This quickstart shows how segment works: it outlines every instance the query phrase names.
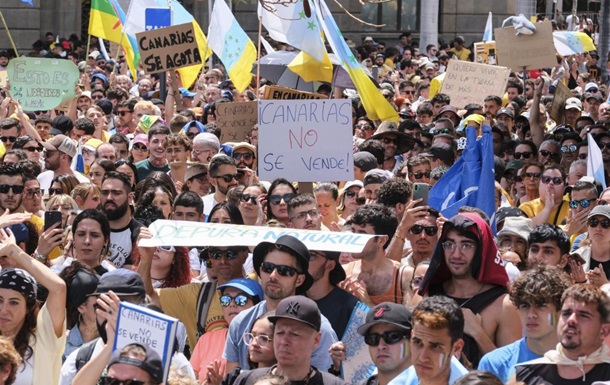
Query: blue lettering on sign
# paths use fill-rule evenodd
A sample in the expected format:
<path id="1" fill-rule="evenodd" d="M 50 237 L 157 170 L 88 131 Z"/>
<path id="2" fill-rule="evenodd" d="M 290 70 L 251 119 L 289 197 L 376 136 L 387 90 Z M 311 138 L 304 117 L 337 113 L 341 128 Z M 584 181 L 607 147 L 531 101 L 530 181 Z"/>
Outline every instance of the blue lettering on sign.
<path id="1" fill-rule="evenodd" d="M 145 30 L 148 31 L 156 29 L 168 27 L 172 25 L 172 14 L 170 8 L 146 8 L 145 13 Z"/>

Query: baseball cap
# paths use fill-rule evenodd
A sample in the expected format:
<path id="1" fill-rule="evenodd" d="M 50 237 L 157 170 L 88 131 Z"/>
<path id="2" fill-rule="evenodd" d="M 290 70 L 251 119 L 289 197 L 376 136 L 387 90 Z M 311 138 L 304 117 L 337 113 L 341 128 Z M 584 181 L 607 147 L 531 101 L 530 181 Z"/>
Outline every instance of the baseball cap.
<path id="1" fill-rule="evenodd" d="M 147 135 L 143 134 L 140 134 L 136 135 L 133 141 L 132 146 L 139 143 L 141 144 L 146 144 L 144 145 L 148 146 L 148 139 Z"/>
<path id="2" fill-rule="evenodd" d="M 368 311 L 365 321 L 365 323 L 358 328 L 357 331 L 360 335 L 365 335 L 372 326 L 381 323 L 385 323 L 393 325 L 409 331 L 412 329 L 412 325 L 411 321 L 412 315 L 410 310 L 405 305 L 389 302 L 383 302 Z"/>
<path id="3" fill-rule="evenodd" d="M 296 288 L 296 293 L 301 294 L 306 292 L 310 288 L 313 283 L 313 278 L 308 271 L 310 254 L 306 246 L 298 238 L 288 235 L 283 235 L 274 242 L 261 242 L 253 249 L 253 265 L 256 272 L 260 277 L 260 269 L 265 257 L 271 249 L 275 247 L 281 250 L 290 249 L 289 253 L 297 258 L 297 264 L 302 270 L 298 273 L 305 275 L 305 280 L 302 285 Z"/>
<path id="4" fill-rule="evenodd" d="M 602 97 L 599 93 L 586 93 L 584 98 L 586 102 L 587 101 L 590 99 L 594 99 L 601 103 L 605 102 L 604 101 Z"/>
<path id="5" fill-rule="evenodd" d="M 599 86 L 595 83 L 594 82 L 590 82 L 585 85 L 584 92 L 590 92 L 591 89 L 599 90 Z"/>
<path id="6" fill-rule="evenodd" d="M 509 170 L 518 170 L 522 168 L 523 164 L 524 163 L 520 160 L 512 160 L 507 163 L 505 168 L 505 172 Z"/>
<path id="7" fill-rule="evenodd" d="M 582 105 L 581 101 L 578 98 L 574 97 L 570 97 L 572 98 L 568 98 L 565 103 L 565 108 L 566 110 L 571 109 L 577 109 L 578 111 L 582 111 Z"/>
<path id="8" fill-rule="evenodd" d="M 512 110 L 504 108 L 499 110 L 496 115 L 496 118 L 500 116 L 501 115 L 506 115 L 512 119 L 514 119 L 514 114 Z"/>
<path id="9" fill-rule="evenodd" d="M 370 41 L 374 41 L 374 39 L 370 36 L 367 36 L 367 38 L 366 36 L 364 40 L 365 42 Z"/>
<path id="10" fill-rule="evenodd" d="M 596 205 L 591 211 L 588 216 L 588 219 L 594 217 L 592 216 L 600 215 L 605 217 L 610 220 L 610 205 Z"/>
<path id="11" fill-rule="evenodd" d="M 60 151 L 72 157 L 76 156 L 77 152 L 77 148 L 75 142 L 71 139 L 64 135 L 60 134 L 55 136 L 47 141 L 43 142 L 43 147 L 48 150 L 53 151 Z"/>
<path id="12" fill-rule="evenodd" d="M 102 275 L 96 290 L 90 295 L 97 296 L 107 293 L 112 290 L 117 296 L 142 296 L 146 294 L 144 283 L 140 275 L 136 272 L 132 270 L 121 268 L 119 268 Z"/>
<path id="13" fill-rule="evenodd" d="M 244 148 L 250 151 L 256 156 L 257 150 L 256 152 L 256 147 L 249 143 L 245 142 L 240 142 L 236 144 L 233 147 L 232 151 L 233 153 L 239 149 L 244 149 Z"/>
<path id="14" fill-rule="evenodd" d="M 441 159 L 444 163 L 449 164 L 453 164 L 454 160 L 454 153 L 450 145 L 446 143 L 439 142 L 431 146 L 426 153 L 420 155 Z"/>
<path id="15" fill-rule="evenodd" d="M 354 166 L 359 167 L 362 171 L 367 172 L 377 167 L 377 160 L 374 155 L 369 152 L 365 151 L 359 151 L 353 155 L 354 162 Z"/>
<path id="16" fill-rule="evenodd" d="M 320 331 L 321 321 L 321 315 L 317 304 L 312 300 L 304 296 L 299 295 L 295 296 L 291 296 L 284 299 L 278 304 L 274 316 L 269 317 L 269 321 L 275 324 L 280 319 L 292 319 L 306 324 L 318 331 Z"/>
<path id="17" fill-rule="evenodd" d="M 65 134 L 73 128 L 73 123 L 71 119 L 64 115 L 60 115 L 53 119 L 52 124 L 53 128 L 58 130 L 61 134 Z"/>
<path id="18" fill-rule="evenodd" d="M 218 152 L 220 148 L 220 143 L 217 136 L 209 132 L 203 132 L 196 135 L 192 142 L 201 143 L 205 150 L 213 149 Z"/>
<path id="19" fill-rule="evenodd" d="M 187 168 L 187 170 L 185 176 L 185 181 L 187 181 L 196 176 L 207 173 L 208 169 L 207 165 L 203 164 L 195 164 Z"/>
<path id="20" fill-rule="evenodd" d="M 100 54 L 100 52 L 96 50 L 92 51 L 88 56 L 90 58 L 92 58 L 97 59 Z"/>
<path id="21" fill-rule="evenodd" d="M 99 277 L 94 273 L 84 269 L 78 269 L 70 281 L 67 286 L 67 301 L 75 308 L 76 308 L 85 302 L 88 296 L 95 292 L 99 283 Z"/>
<path id="22" fill-rule="evenodd" d="M 258 301 L 254 302 L 261 302 L 264 298 L 264 294 L 261 285 L 257 281 L 247 278 L 237 278 L 229 281 L 224 284 L 217 287 L 218 290 L 223 290 L 224 288 L 231 287 L 238 289 L 242 291 L 251 297 L 257 297 Z"/>
<path id="23" fill-rule="evenodd" d="M 380 184 L 393 177 L 393 174 L 389 171 L 376 168 L 371 170 L 366 173 L 363 179 L 363 185 L 366 186 L 369 184 Z"/>
<path id="24" fill-rule="evenodd" d="M 90 99 L 92 99 L 91 95 L 91 91 L 83 91 L 78 97 L 78 98 L 82 97 L 86 97 Z"/>
<path id="25" fill-rule="evenodd" d="M 335 267 L 329 273 L 329 281 L 331 285 L 335 286 L 346 279 L 346 274 L 344 269 L 339 261 L 340 252 L 333 251 L 311 250 L 324 253 L 326 259 L 335 261 Z"/>
<path id="26" fill-rule="evenodd" d="M 526 217 L 525 213 L 520 209 L 516 207 L 501 207 L 497 210 L 496 215 L 496 223 L 499 224 L 503 223 L 508 217 Z"/>
<path id="27" fill-rule="evenodd" d="M 497 234 L 498 237 L 505 235 L 514 235 L 519 237 L 523 239 L 527 242 L 529 235 L 532 230 L 532 222 L 530 218 L 523 217 L 519 216 L 513 216 L 504 218 L 504 225 L 502 229 Z"/>
<path id="28" fill-rule="evenodd" d="M 364 187 L 363 182 L 358 180 L 354 180 L 352 181 L 348 181 L 345 185 L 343 189 L 343 191 L 347 190 L 352 187 L 355 186 L 362 188 Z"/>
<path id="29" fill-rule="evenodd" d="M 445 112 L 449 112 L 454 114 L 457 118 L 459 120 L 460 118 L 457 111 L 456 107 L 449 105 L 445 105 L 440 109 L 438 114 L 436 115 L 436 119 L 439 119 L 443 113 L 444 114 Z"/>
<path id="30" fill-rule="evenodd" d="M 187 89 L 183 87 L 180 87 L 179 90 L 183 98 L 194 98 L 196 94 L 196 93 L 191 92 Z"/>
<path id="31" fill-rule="evenodd" d="M 137 345 L 141 347 L 145 350 L 146 354 L 145 358 L 143 360 L 122 355 L 122 349 L 118 349 L 113 352 L 107 367 L 111 366 L 114 364 L 119 363 L 137 367 L 145 371 L 154 379 L 155 383 L 162 383 L 164 380 L 164 372 L 161 358 L 158 353 L 149 346 L 145 344 L 130 344 L 133 345 Z"/>

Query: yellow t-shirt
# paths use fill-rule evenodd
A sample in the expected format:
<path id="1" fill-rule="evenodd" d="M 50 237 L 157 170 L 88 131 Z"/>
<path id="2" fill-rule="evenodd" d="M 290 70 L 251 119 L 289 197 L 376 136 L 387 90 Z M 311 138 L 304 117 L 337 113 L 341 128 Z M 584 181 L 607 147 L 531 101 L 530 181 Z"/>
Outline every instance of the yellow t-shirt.
<path id="1" fill-rule="evenodd" d="M 562 201 L 558 207 L 553 209 L 550 214 L 546 223 L 558 225 L 556 226 L 564 225 L 568 215 L 569 211 L 569 200 L 564 196 Z M 533 218 L 541 212 L 544 207 L 544 205 L 540 198 L 521 204 L 519 207 L 529 218 Z"/>
<path id="2" fill-rule="evenodd" d="M 469 61 L 469 57 L 471 53 L 471 51 L 465 47 L 461 49 L 463 50 L 458 51 L 454 48 L 450 49 L 449 51 L 453 53 L 457 56 L 459 60 L 465 61 Z"/>

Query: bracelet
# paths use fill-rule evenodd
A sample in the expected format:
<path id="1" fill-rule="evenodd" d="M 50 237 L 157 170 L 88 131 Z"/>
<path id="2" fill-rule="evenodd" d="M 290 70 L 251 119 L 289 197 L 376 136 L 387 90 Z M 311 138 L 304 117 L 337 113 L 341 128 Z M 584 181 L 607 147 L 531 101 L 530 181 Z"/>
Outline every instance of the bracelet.
<path id="1" fill-rule="evenodd" d="M 404 242 L 406 242 L 406 238 L 399 235 L 398 232 L 395 232 L 395 237 Z"/>
<path id="2" fill-rule="evenodd" d="M 47 261 L 47 257 L 46 257 L 38 252 L 39 251 L 35 251 L 34 254 L 34 258 L 38 261 L 42 263 L 46 263 Z"/>

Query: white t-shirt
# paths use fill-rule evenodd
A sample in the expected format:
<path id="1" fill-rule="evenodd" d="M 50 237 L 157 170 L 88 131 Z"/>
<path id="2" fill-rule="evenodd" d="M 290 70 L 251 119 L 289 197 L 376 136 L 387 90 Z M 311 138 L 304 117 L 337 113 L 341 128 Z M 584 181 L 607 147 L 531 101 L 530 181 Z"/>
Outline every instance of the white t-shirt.
<path id="1" fill-rule="evenodd" d="M 39 181 L 40 187 L 42 190 L 48 193 L 48 191 L 51 186 L 52 181 L 55 176 L 54 171 L 51 170 L 40 173 L 36 179 Z M 83 175 L 77 172 L 73 172 L 72 176 L 73 175 L 78 179 L 79 183 L 90 183 L 89 179 Z"/>
<path id="2" fill-rule="evenodd" d="M 204 205 L 204 209 L 203 211 L 206 218 L 207 220 L 207 218 L 215 205 L 216 205 L 221 202 L 217 202 L 214 197 L 214 193 L 210 193 L 210 194 L 204 196 L 202 199 Z"/>

